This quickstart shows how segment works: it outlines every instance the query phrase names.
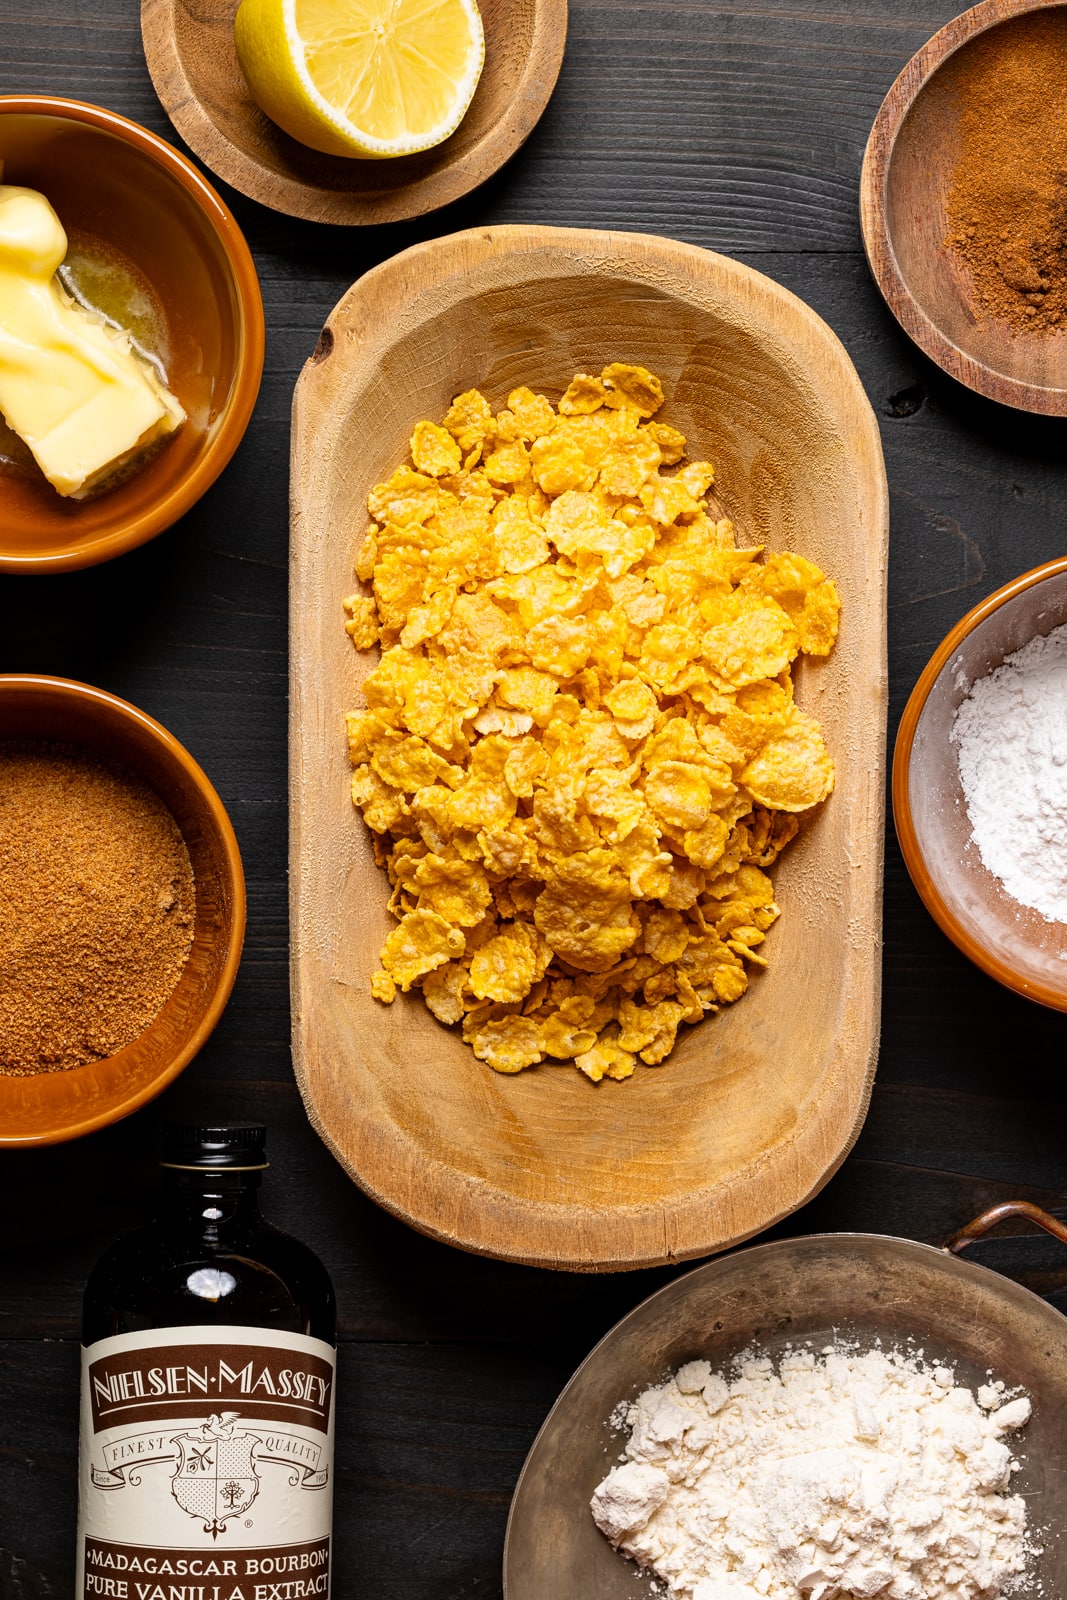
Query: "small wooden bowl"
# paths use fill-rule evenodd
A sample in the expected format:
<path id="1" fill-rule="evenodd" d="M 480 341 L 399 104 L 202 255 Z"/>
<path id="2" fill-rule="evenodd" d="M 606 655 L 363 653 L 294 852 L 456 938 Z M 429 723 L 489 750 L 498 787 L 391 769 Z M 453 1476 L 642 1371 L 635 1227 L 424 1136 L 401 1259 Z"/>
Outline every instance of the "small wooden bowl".
<path id="1" fill-rule="evenodd" d="M 1067 925 L 1051 921 L 1014 900 L 981 860 L 971 834 L 959 772 L 957 747 L 949 741 L 955 713 L 977 680 L 996 669 L 1008 655 L 1067 621 L 1067 556 L 1040 566 L 1001 588 L 969 612 L 946 637 L 925 668 L 907 704 L 898 733 L 893 766 L 893 807 L 895 824 L 904 859 L 919 894 L 942 930 L 971 961 L 1011 990 L 1056 1010 L 1067 1011 Z"/>
<path id="2" fill-rule="evenodd" d="M 141 711 L 102 690 L 67 680 L 40 676 L 0 675 L 0 740 L 50 740 L 80 746 L 101 760 L 119 763 L 144 780 L 166 804 L 185 838 L 194 873 L 196 904 L 193 944 L 177 987 L 147 1031 L 112 1057 L 70 1070 L 23 1077 L 0 1076 L 0 1147 L 56 1143 L 79 1137 L 125 1117 L 159 1094 L 189 1063 L 208 1038 L 222 1013 L 236 977 L 245 929 L 245 887 L 237 841 L 221 800 L 193 757 L 158 723 Z"/>
<path id="3" fill-rule="evenodd" d="M 0 97 L 0 153 L 5 183 L 37 188 L 52 202 L 69 236 L 70 252 L 115 265 L 154 306 L 155 333 L 163 344 L 167 378 L 188 414 L 182 428 L 145 465 L 114 488 L 81 502 L 59 496 L 32 462 L 0 461 L 0 570 L 30 572 L 68 570 L 103 562 L 147 541 L 177 521 L 215 482 L 242 438 L 256 400 L 263 365 L 264 323 L 257 274 L 242 233 L 222 200 L 186 159 L 146 130 L 103 108 L 44 96 Z"/>
<path id="4" fill-rule="evenodd" d="M 422 215 L 454 201 L 488 179 L 527 139 L 546 107 L 561 67 L 567 28 L 567 0 L 481 0 L 486 49 L 484 70 L 470 106 L 457 132 L 431 151 L 392 160 L 363 160 L 329 157 L 298 143 L 269 120 L 253 100 L 236 57 L 232 30 L 239 0 L 142 0 L 142 35 L 147 65 L 161 103 L 184 140 L 212 171 L 248 197 L 285 214 L 317 222 L 351 225 L 393 222 Z"/>
<path id="5" fill-rule="evenodd" d="M 985 0 L 947 24 L 911 59 L 892 86 L 876 118 L 866 148 L 861 178 L 859 215 L 870 269 L 889 307 L 906 332 L 932 360 L 964 385 L 994 400 L 1028 411 L 1067 416 L 1067 332 L 1020 333 L 1004 322 L 984 316 L 975 306 L 967 273 L 944 242 L 949 233 L 947 201 L 959 153 L 960 110 L 965 101 L 969 53 L 974 41 L 991 33 L 1007 47 L 1014 31 L 1037 13 L 1051 14 L 1057 25 L 1067 29 L 1067 0 Z"/>
<path id="6" fill-rule="evenodd" d="M 333 311 L 295 392 L 292 470 L 290 775 L 293 1044 L 297 1077 L 313 1124 L 352 1177 L 384 1207 L 428 1234 L 472 1251 L 567 1270 L 616 1270 L 705 1254 L 737 1243 L 798 1207 L 829 1178 L 855 1139 L 866 1108 L 877 1047 L 885 696 L 886 485 L 876 422 L 854 369 L 833 333 L 807 306 L 759 272 L 694 247 L 648 236 L 534 227 L 501 227 L 463 233 L 411 248 L 364 276 Z M 352 650 L 339 602 L 354 586 L 353 559 L 367 523 L 366 494 L 405 458 L 414 422 L 442 416 L 456 392 L 477 385 L 497 408 L 523 382 L 557 400 L 577 371 L 598 371 L 611 360 L 645 363 L 662 377 L 668 399 L 661 417 L 684 430 L 693 460 L 711 456 L 726 505 L 750 541 L 800 550 L 835 576 L 844 597 L 842 636 L 828 661 L 800 663 L 799 701 L 823 722 L 837 765 L 837 789 L 776 868 L 774 886 L 784 913 L 766 945 L 772 962 L 739 1003 L 689 1032 L 660 1070 L 641 1069 L 626 1083 L 593 1085 L 570 1065 L 543 1065 L 511 1078 L 494 1073 L 412 993 L 383 1008 L 370 997 L 369 980 L 389 926 L 388 886 L 351 799 L 344 721 L 375 658 Z"/>

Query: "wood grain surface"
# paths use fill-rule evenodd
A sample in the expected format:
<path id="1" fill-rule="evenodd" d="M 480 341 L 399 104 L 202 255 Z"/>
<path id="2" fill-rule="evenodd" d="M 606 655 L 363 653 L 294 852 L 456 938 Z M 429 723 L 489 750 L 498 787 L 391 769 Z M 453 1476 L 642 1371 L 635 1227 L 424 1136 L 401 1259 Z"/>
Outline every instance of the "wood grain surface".
<path id="1" fill-rule="evenodd" d="M 335 309 L 295 391 L 292 477 L 290 773 L 294 1063 L 311 1120 L 357 1183 L 398 1217 L 450 1244 L 524 1263 L 598 1272 L 682 1260 L 737 1244 L 794 1210 L 820 1188 L 851 1147 L 866 1108 L 877 1048 L 884 775 L 886 487 L 876 422 L 848 359 L 827 326 L 771 280 L 722 256 L 648 235 L 533 227 L 472 230 L 411 249 L 362 279 Z M 692 459 L 715 455 L 716 492 L 738 527 L 738 544 L 796 549 L 834 574 L 846 618 L 830 660 L 798 664 L 797 702 L 820 721 L 837 766 L 834 797 L 810 817 L 773 878 L 783 917 L 768 951 L 772 963 L 740 1003 L 682 1036 L 664 1071 L 638 1073 L 620 1094 L 559 1065 L 508 1077 L 479 1068 L 456 1030 L 442 1029 L 415 992 L 382 1009 L 368 987 L 389 927 L 387 883 L 352 812 L 343 712 L 362 703 L 362 684 L 379 655 L 354 652 L 337 616 L 366 526 L 366 495 L 403 459 L 416 420 L 443 417 L 453 395 L 478 385 L 497 409 L 520 382 L 557 401 L 575 372 L 598 371 L 607 358 L 654 365 L 668 397 L 660 416 L 686 434 Z"/>
<path id="2" fill-rule="evenodd" d="M 291 390 L 333 304 L 369 268 L 416 241 L 481 223 L 530 222 L 657 231 L 739 257 L 801 295 L 842 337 L 880 421 L 892 502 L 889 568 L 890 740 L 910 689 L 939 640 L 973 603 L 1025 569 L 1064 552 L 1067 476 L 1064 423 L 1007 410 L 957 385 L 911 345 L 880 299 L 861 253 L 857 187 L 865 139 L 887 89 L 910 57 L 954 12 L 952 0 L 586 0 L 574 0 L 564 69 L 545 115 L 521 152 L 479 191 L 424 223 L 351 231 L 291 221 L 225 190 L 252 244 L 264 289 L 269 337 L 264 384 L 250 430 L 227 472 L 178 527 L 116 563 L 77 574 L 0 581 L 0 670 L 56 672 L 98 684 L 144 707 L 188 747 L 216 784 L 237 828 L 249 885 L 249 934 L 232 1001 L 210 1043 L 160 1105 L 111 1131 L 57 1150 L 0 1158 L 0 1598 L 69 1600 L 73 1562 L 78 1305 L 87 1270 L 110 1238 L 144 1219 L 152 1201 L 152 1129 L 166 1112 L 265 1117 L 274 1164 L 263 1198 L 272 1218 L 318 1248 L 337 1283 L 341 1320 L 337 1600 L 500 1600 L 500 1561 L 510 1488 L 553 1398 L 597 1337 L 677 1268 L 593 1277 L 516 1267 L 458 1252 L 410 1231 L 362 1196 L 309 1128 L 295 1085 L 289 1049 L 286 782 L 288 454 Z M 991 1202 L 1021 1195 L 1065 1214 L 1064 1018 L 1009 994 L 971 966 L 940 933 L 912 890 L 890 828 L 886 842 L 882 1047 L 871 1109 L 855 1150 L 823 1192 L 778 1231 L 861 1228 L 939 1242 Z M 143 65 L 136 8 L 115 0 L 12 0 L 6 11 L 0 90 L 71 94 L 109 106 L 174 139 Z M 1011 1235 L 975 1245 L 972 1257 L 1021 1279 L 1067 1310 L 1067 1260 L 1055 1240 Z"/>

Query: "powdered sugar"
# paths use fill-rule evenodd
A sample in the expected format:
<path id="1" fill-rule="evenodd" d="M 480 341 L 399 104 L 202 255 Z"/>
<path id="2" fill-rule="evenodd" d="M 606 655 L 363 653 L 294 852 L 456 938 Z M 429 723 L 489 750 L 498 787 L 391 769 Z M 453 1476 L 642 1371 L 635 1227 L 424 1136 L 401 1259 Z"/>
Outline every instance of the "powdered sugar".
<path id="1" fill-rule="evenodd" d="M 1010 654 L 998 669 L 976 682 L 956 712 L 951 736 L 959 751 L 959 770 L 973 836 L 983 862 L 1015 900 L 1054 921 L 1067 922 L 1067 624 Z"/>
<path id="2" fill-rule="evenodd" d="M 1022 1497 L 1005 1492 L 1016 1463 L 1003 1437 L 1023 1425 L 1031 1412 L 1026 1396 L 1005 1401 L 1004 1385 L 986 1384 L 977 1398 L 944 1367 L 929 1369 L 917 1357 L 833 1349 L 788 1351 L 779 1364 L 747 1353 L 727 1378 L 702 1361 L 688 1363 L 663 1385 L 645 1391 L 628 1410 L 625 1460 L 597 1487 L 591 1504 L 595 1521 L 611 1541 L 666 1582 L 668 1595 L 684 1600 L 875 1600 L 992 1600 L 1008 1592 L 1027 1563 L 1026 1511 Z"/>

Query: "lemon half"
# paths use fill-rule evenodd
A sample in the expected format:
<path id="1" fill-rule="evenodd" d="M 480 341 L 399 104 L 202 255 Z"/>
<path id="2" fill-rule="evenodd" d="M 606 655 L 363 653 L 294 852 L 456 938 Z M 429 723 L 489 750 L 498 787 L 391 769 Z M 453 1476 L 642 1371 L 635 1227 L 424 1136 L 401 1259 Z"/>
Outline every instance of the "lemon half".
<path id="1" fill-rule="evenodd" d="M 398 157 L 431 148 L 454 132 L 471 102 L 484 62 L 484 34 L 475 0 L 242 0 L 234 25 L 237 55 L 255 100 L 269 117 L 301 143 L 328 154 L 368 158 Z"/>

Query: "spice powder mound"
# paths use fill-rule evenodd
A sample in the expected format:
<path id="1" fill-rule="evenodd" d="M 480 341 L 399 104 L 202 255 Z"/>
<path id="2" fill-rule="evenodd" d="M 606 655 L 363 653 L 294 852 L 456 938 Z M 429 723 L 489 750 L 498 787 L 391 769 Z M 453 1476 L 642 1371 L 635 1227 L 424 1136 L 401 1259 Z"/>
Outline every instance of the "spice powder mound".
<path id="1" fill-rule="evenodd" d="M 10 741 L 0 744 L 0 1074 L 20 1076 L 71 1069 L 115 1054 L 144 1032 L 177 986 L 192 942 L 195 905 L 193 872 L 184 839 L 168 809 L 148 786 L 120 768 L 101 764 L 75 746 Z"/>
<path id="2" fill-rule="evenodd" d="M 1060 7 L 994 27 L 961 51 L 957 82 L 961 105 L 959 153 L 947 200 L 948 245 L 970 272 L 975 312 L 1024 332 L 1067 330 L 1067 16 Z"/>

